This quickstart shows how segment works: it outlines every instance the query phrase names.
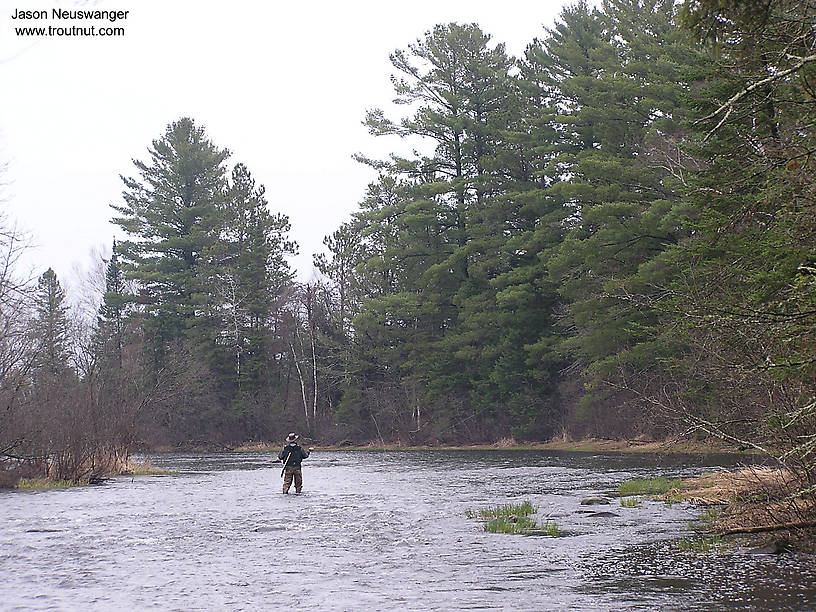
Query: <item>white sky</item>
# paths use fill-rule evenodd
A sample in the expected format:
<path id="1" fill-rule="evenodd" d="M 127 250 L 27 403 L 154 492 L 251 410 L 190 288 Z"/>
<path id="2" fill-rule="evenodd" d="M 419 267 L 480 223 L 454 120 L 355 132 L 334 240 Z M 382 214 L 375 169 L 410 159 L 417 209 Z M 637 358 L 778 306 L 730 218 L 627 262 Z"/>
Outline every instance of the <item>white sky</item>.
<path id="1" fill-rule="evenodd" d="M 301 254 L 291 261 L 302 279 L 311 277 L 311 254 L 322 249 L 322 238 L 336 229 L 356 208 L 375 172 L 350 159 L 355 151 L 378 156 L 399 148 L 399 141 L 370 137 L 361 123 L 366 108 L 384 107 L 388 115 L 391 98 L 389 53 L 414 41 L 439 22 L 477 23 L 516 56 L 555 19 L 566 1 L 460 0 L 271 2 L 258 0 L 0 0 L 0 162 L 7 162 L 3 209 L 30 233 L 34 247 L 27 256 L 35 274 L 52 266 L 60 278 L 69 280 L 76 265 L 89 265 L 91 249 L 108 248 L 118 229 L 110 223 L 110 204 L 119 202 L 123 186 L 118 175 L 136 175 L 131 159 L 147 160 L 147 146 L 163 134 L 167 123 L 188 115 L 205 127 L 212 142 L 233 152 L 231 163 L 243 162 L 266 188 L 271 210 L 288 214 Z M 121 38 L 24 38 L 15 35 L 14 25 L 99 25 L 51 20 L 51 8 L 129 9 L 128 19 L 115 23 L 127 29 Z M 15 10 L 47 10 L 50 19 L 23 23 L 11 19 Z"/>

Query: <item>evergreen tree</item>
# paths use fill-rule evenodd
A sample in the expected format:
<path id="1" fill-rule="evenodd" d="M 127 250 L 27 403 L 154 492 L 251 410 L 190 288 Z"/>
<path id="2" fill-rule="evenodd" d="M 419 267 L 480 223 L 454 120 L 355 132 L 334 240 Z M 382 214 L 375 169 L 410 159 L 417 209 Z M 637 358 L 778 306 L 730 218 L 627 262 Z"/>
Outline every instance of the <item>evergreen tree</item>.
<path id="1" fill-rule="evenodd" d="M 358 312 L 362 295 L 356 267 L 363 263 L 364 246 L 358 230 L 353 223 L 344 223 L 338 230 L 323 239 L 329 254 L 317 254 L 314 258 L 314 265 L 332 284 L 332 300 L 336 317 L 336 324 L 342 337 L 347 338 L 351 333 L 351 319 Z"/>
<path id="2" fill-rule="evenodd" d="M 712 49 L 713 72 L 692 102 L 697 115 L 694 153 L 706 162 L 692 178 L 686 199 L 692 238 L 670 253 L 668 263 L 678 272 L 666 310 L 684 309 L 686 324 L 676 326 L 686 345 L 671 358 L 675 379 L 688 386 L 688 392 L 673 406 L 695 424 L 728 439 L 773 449 L 778 459 L 812 485 L 814 481 L 812 454 L 816 416 L 816 363 L 813 356 L 816 305 L 816 228 L 814 210 L 814 167 L 811 153 L 815 143 L 813 103 L 816 61 L 812 51 L 816 42 L 813 29 L 816 11 L 808 2 L 684 2 L 683 21 Z"/>
<path id="3" fill-rule="evenodd" d="M 268 404 L 280 390 L 278 386 L 285 363 L 285 331 L 281 331 L 284 307 L 293 277 L 285 257 L 295 252 L 296 245 L 288 239 L 289 221 L 285 216 L 270 213 L 263 186 L 257 184 L 244 164 L 236 164 L 228 178 L 225 164 L 229 152 L 214 145 L 191 119 L 184 118 L 169 125 L 164 136 L 152 143 L 149 163 L 135 161 L 140 178 L 125 178 L 124 204 L 113 208 L 120 214 L 114 220 L 129 236 L 117 246 L 122 275 L 136 286 L 134 312 L 142 313 L 144 334 L 154 350 L 155 376 L 162 375 L 171 360 L 182 366 L 176 369 L 180 387 L 189 386 L 189 401 L 164 419 L 175 431 L 219 429 L 223 436 L 259 435 L 260 421 L 269 421 Z"/>
<path id="4" fill-rule="evenodd" d="M 39 277 L 37 291 L 34 299 L 35 311 L 34 332 L 37 342 L 37 358 L 35 364 L 38 377 L 55 380 L 68 376 L 72 373 L 70 362 L 70 336 L 68 310 L 65 300 L 65 293 L 54 271 L 50 268 Z"/>
<path id="5" fill-rule="evenodd" d="M 119 258 L 116 241 L 113 241 L 111 257 L 106 267 L 105 282 L 105 290 L 97 319 L 95 343 L 99 351 L 106 352 L 111 351 L 115 363 L 122 367 L 122 353 L 125 342 L 125 331 L 131 298 L 127 293 L 125 281 Z"/>
<path id="6" fill-rule="evenodd" d="M 112 220 L 131 237 L 120 244 L 123 268 L 128 278 L 137 282 L 140 288 L 140 298 L 157 333 L 159 355 L 167 343 L 186 336 L 199 342 L 213 341 L 214 329 L 208 279 L 202 268 L 207 251 L 216 242 L 221 225 L 218 208 L 223 200 L 226 181 L 224 163 L 230 152 L 216 146 L 208 140 L 203 129 L 187 117 L 169 125 L 163 137 L 154 141 L 149 151 L 150 162 L 134 161 L 140 178 L 123 178 L 125 189 L 123 193 L 124 204 L 113 207 L 119 215 Z"/>
<path id="7" fill-rule="evenodd" d="M 674 6 L 670 1 L 615 0 L 603 3 L 604 14 L 597 13 L 588 21 L 589 12 L 585 5 L 576 13 L 565 12 L 577 30 L 576 40 L 586 41 L 587 24 L 595 21 L 593 51 L 581 60 L 581 68 L 566 73 L 558 88 L 566 93 L 564 122 L 568 127 L 566 146 L 557 160 L 565 177 L 550 188 L 566 202 L 564 222 L 569 232 L 557 252 L 548 261 L 549 271 L 570 305 L 570 322 L 578 331 L 561 346 L 584 372 L 590 392 L 583 397 L 582 408 L 593 427 L 601 428 L 637 417 L 604 412 L 626 400 L 610 383 L 622 368 L 638 368 L 654 360 L 647 350 L 659 321 L 654 309 L 650 307 L 649 283 L 638 277 L 639 270 L 680 239 L 684 232 L 673 210 L 681 203 L 675 177 L 663 156 L 678 153 L 683 139 L 683 97 L 698 66 L 703 64 L 690 39 L 673 24 Z M 572 49 L 561 40 L 552 49 Z M 549 64 L 562 65 L 560 58 Z"/>
<path id="8" fill-rule="evenodd" d="M 496 225 L 486 225 L 494 199 L 508 180 L 506 164 L 517 156 L 502 153 L 507 146 L 503 133 L 516 110 L 512 100 L 511 62 L 502 45 L 489 46 L 490 38 L 474 25 L 451 24 L 437 27 L 423 39 L 392 56 L 392 62 L 403 76 L 393 79 L 399 102 L 416 105 L 414 114 L 395 125 L 380 111 L 370 111 L 367 121 L 372 133 L 423 137 L 433 144 L 433 154 L 409 159 L 393 156 L 391 162 L 376 165 L 392 176 L 389 192 L 397 198 L 370 197 L 360 217 L 364 233 L 388 238 L 388 245 L 374 248 L 370 266 L 394 270 L 395 285 L 403 286 L 401 291 L 389 291 L 367 303 L 359 323 L 374 338 L 373 324 L 382 326 L 375 334 L 390 336 L 379 343 L 399 347 L 388 361 L 395 364 L 389 371 L 402 373 L 393 380 L 405 380 L 416 426 L 418 405 L 437 396 L 441 404 L 445 395 L 454 394 L 464 399 L 463 410 L 469 411 L 471 379 L 478 376 L 467 350 L 457 350 L 471 339 L 456 339 L 466 304 L 476 302 L 469 297 L 484 292 L 490 293 L 489 276 L 497 272 L 483 259 L 492 259 Z M 439 413 L 439 428 L 451 430 L 444 422 L 449 416 Z M 387 220 L 388 228 L 378 229 Z"/>
<path id="9" fill-rule="evenodd" d="M 268 380 L 271 334 L 292 280 L 292 275 L 285 257 L 296 253 L 296 245 L 287 238 L 290 222 L 285 215 L 270 213 L 263 186 L 257 186 L 246 166 L 238 163 L 233 169 L 230 182 L 218 209 L 221 225 L 218 238 L 207 251 L 205 269 L 216 300 L 215 311 L 220 332 L 217 343 L 225 352 L 218 357 L 219 367 L 227 379 L 233 381 L 233 393 L 239 395 L 256 393 Z"/>

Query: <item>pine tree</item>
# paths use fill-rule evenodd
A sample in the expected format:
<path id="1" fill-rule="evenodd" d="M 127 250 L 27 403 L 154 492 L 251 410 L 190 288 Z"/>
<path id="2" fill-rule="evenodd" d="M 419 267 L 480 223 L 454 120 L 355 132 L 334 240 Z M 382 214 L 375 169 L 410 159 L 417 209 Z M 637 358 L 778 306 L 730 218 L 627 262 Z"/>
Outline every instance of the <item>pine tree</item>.
<path id="1" fill-rule="evenodd" d="M 114 220 L 129 236 L 116 246 L 124 279 L 134 284 L 133 308 L 142 318 L 140 325 L 153 353 L 154 373 L 158 378 L 172 363 L 179 388 L 188 388 L 186 400 L 163 420 L 173 424 L 174 435 L 220 429 L 219 435 L 258 435 L 258 421 L 248 416 L 250 409 L 258 416 L 263 392 L 275 393 L 276 377 L 270 369 L 282 368 L 282 309 L 293 277 L 285 259 L 297 246 L 288 239 L 289 223 L 287 217 L 269 212 L 263 186 L 258 186 L 245 166 L 238 163 L 228 178 L 225 164 L 230 152 L 215 146 L 191 119 L 183 118 L 169 125 L 163 137 L 153 142 L 148 162 L 135 161 L 139 178 L 125 178 L 124 204 L 113 207 L 119 214 Z"/>
<path id="2" fill-rule="evenodd" d="M 716 434 L 772 449 L 782 463 L 799 472 L 811 487 L 814 481 L 812 453 L 816 412 L 816 365 L 813 348 L 816 337 L 816 208 L 814 204 L 814 163 L 811 153 L 816 146 L 813 101 L 816 96 L 816 58 L 812 57 L 816 38 L 813 29 L 816 11 L 808 2 L 713 2 L 683 3 L 683 20 L 712 50 L 712 73 L 692 102 L 697 115 L 694 153 L 706 162 L 691 178 L 687 197 L 686 221 L 693 234 L 667 261 L 678 271 L 666 308 L 685 309 L 685 325 L 677 325 L 684 349 L 671 357 L 672 375 L 690 388 L 681 409 L 693 420 L 703 418 Z"/>
<path id="3" fill-rule="evenodd" d="M 98 351 L 105 353 L 112 352 L 113 361 L 120 367 L 122 366 L 122 353 L 125 342 L 125 330 L 132 300 L 127 291 L 118 251 L 116 240 L 114 240 L 110 259 L 106 267 L 105 282 L 105 289 L 97 320 L 95 336 L 95 342 Z"/>
<path id="4" fill-rule="evenodd" d="M 398 102 L 413 105 L 414 113 L 397 124 L 387 119 L 383 110 L 370 111 L 366 120 L 372 133 L 424 137 L 433 147 L 432 155 L 397 158 L 374 165 L 390 175 L 389 197 L 370 197 L 359 217 L 365 235 L 382 237 L 388 241 L 374 248 L 367 267 L 394 270 L 392 288 L 367 303 L 358 323 L 382 344 L 398 347 L 388 361 L 394 364 L 389 370 L 396 381 L 405 380 L 416 425 L 417 406 L 429 391 L 442 405 L 446 394 L 464 396 L 468 405 L 472 360 L 454 347 L 457 330 L 469 296 L 486 290 L 492 272 L 482 259 L 492 259 L 493 226 L 484 225 L 494 197 L 504 189 L 508 178 L 498 159 L 508 164 L 503 133 L 513 114 L 511 64 L 502 44 L 490 46 L 490 38 L 475 25 L 449 24 L 436 27 L 414 45 L 391 56 L 392 62 L 402 76 L 393 79 Z"/>
<path id="5" fill-rule="evenodd" d="M 65 293 L 54 271 L 50 268 L 39 277 L 37 291 L 34 299 L 35 311 L 34 332 L 37 342 L 37 357 L 35 365 L 37 376 L 55 380 L 71 375 L 70 356 L 70 335 L 67 304 L 65 302 Z"/>
<path id="6" fill-rule="evenodd" d="M 351 333 L 351 319 L 358 312 L 362 295 L 359 276 L 356 269 L 363 261 L 364 247 L 362 238 L 354 223 L 344 223 L 339 229 L 324 238 L 324 244 L 328 250 L 328 255 L 321 253 L 314 256 L 314 266 L 332 283 L 333 289 L 332 300 L 336 317 L 336 324 L 342 337 L 347 338 Z"/>
<path id="7" fill-rule="evenodd" d="M 236 395 L 256 393 L 268 380 L 271 334 L 292 281 L 292 273 L 285 258 L 296 252 L 296 245 L 286 237 L 291 226 L 286 215 L 270 213 L 263 185 L 257 186 L 246 166 L 238 163 L 232 170 L 230 182 L 218 209 L 221 224 L 218 238 L 206 252 L 206 262 L 202 267 L 211 284 L 215 302 L 214 310 L 220 332 L 217 341 L 219 348 L 218 367 L 227 380 L 232 380 Z"/>
<path id="8" fill-rule="evenodd" d="M 613 413 L 605 420 L 604 409 L 621 404 L 622 399 L 609 384 L 626 364 L 636 369 L 655 360 L 646 349 L 659 322 L 649 291 L 650 283 L 637 274 L 685 234 L 673 210 L 681 205 L 676 176 L 664 157 L 680 155 L 682 140 L 683 96 L 689 91 L 691 77 L 703 63 L 691 40 L 673 24 L 674 6 L 672 2 L 617 0 L 604 3 L 604 13 L 592 16 L 596 41 L 592 50 L 558 86 L 566 93 L 564 125 L 568 126 L 564 151 L 557 159 L 564 177 L 550 188 L 565 201 L 564 224 L 569 231 L 563 243 L 547 263 L 552 277 L 560 286 L 560 293 L 570 303 L 570 321 L 578 331 L 561 346 L 584 372 L 590 392 L 582 397 L 585 413 L 601 417 L 595 428 L 630 419 Z M 584 6 L 577 14 L 565 13 L 575 20 L 577 41 L 586 39 L 588 9 Z M 558 48 L 572 48 L 561 40 Z"/>
<path id="9" fill-rule="evenodd" d="M 125 189 L 123 193 L 124 204 L 112 207 L 120 215 L 113 219 L 131 238 L 120 243 L 123 269 L 127 277 L 138 283 L 142 302 L 156 331 L 160 354 L 166 344 L 183 337 L 194 338 L 196 342 L 213 341 L 215 333 L 212 317 L 212 302 L 207 278 L 202 269 L 206 252 L 216 242 L 221 225 L 218 208 L 223 200 L 226 183 L 224 163 L 229 154 L 228 150 L 218 148 L 207 139 L 204 130 L 187 117 L 169 125 L 163 137 L 154 141 L 149 151 L 150 162 L 134 161 L 140 178 L 123 178 Z"/>

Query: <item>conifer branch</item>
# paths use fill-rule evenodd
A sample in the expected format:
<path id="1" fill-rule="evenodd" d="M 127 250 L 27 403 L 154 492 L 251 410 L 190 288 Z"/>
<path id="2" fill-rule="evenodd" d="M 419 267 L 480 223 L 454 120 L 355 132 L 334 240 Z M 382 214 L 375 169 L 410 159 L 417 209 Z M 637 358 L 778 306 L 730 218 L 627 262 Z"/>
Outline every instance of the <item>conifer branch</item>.
<path id="1" fill-rule="evenodd" d="M 816 61 L 816 54 L 800 57 L 788 55 L 787 57 L 791 59 L 798 59 L 799 61 L 789 68 L 764 78 L 749 85 L 733 96 L 716 110 L 708 115 L 694 122 L 695 125 L 709 120 L 714 118 L 724 111 L 727 111 L 722 120 L 706 136 L 706 140 L 724 124 L 733 109 L 734 104 L 758 88 L 787 76 L 798 71 L 806 65 Z"/>

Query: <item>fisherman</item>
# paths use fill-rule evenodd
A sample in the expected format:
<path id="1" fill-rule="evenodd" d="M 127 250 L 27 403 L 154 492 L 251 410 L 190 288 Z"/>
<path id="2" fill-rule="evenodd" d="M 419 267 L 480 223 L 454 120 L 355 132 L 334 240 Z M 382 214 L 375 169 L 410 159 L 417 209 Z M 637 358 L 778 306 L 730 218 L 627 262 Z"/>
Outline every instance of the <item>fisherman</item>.
<path id="1" fill-rule="evenodd" d="M 288 434 L 286 440 L 287 444 L 283 448 L 278 457 L 284 465 L 282 473 L 284 477 L 283 488 L 283 493 L 287 495 L 294 478 L 295 489 L 296 493 L 301 493 L 303 481 L 302 474 L 301 463 L 303 459 L 308 457 L 313 448 L 303 449 L 297 442 L 299 436 L 293 432 Z"/>

